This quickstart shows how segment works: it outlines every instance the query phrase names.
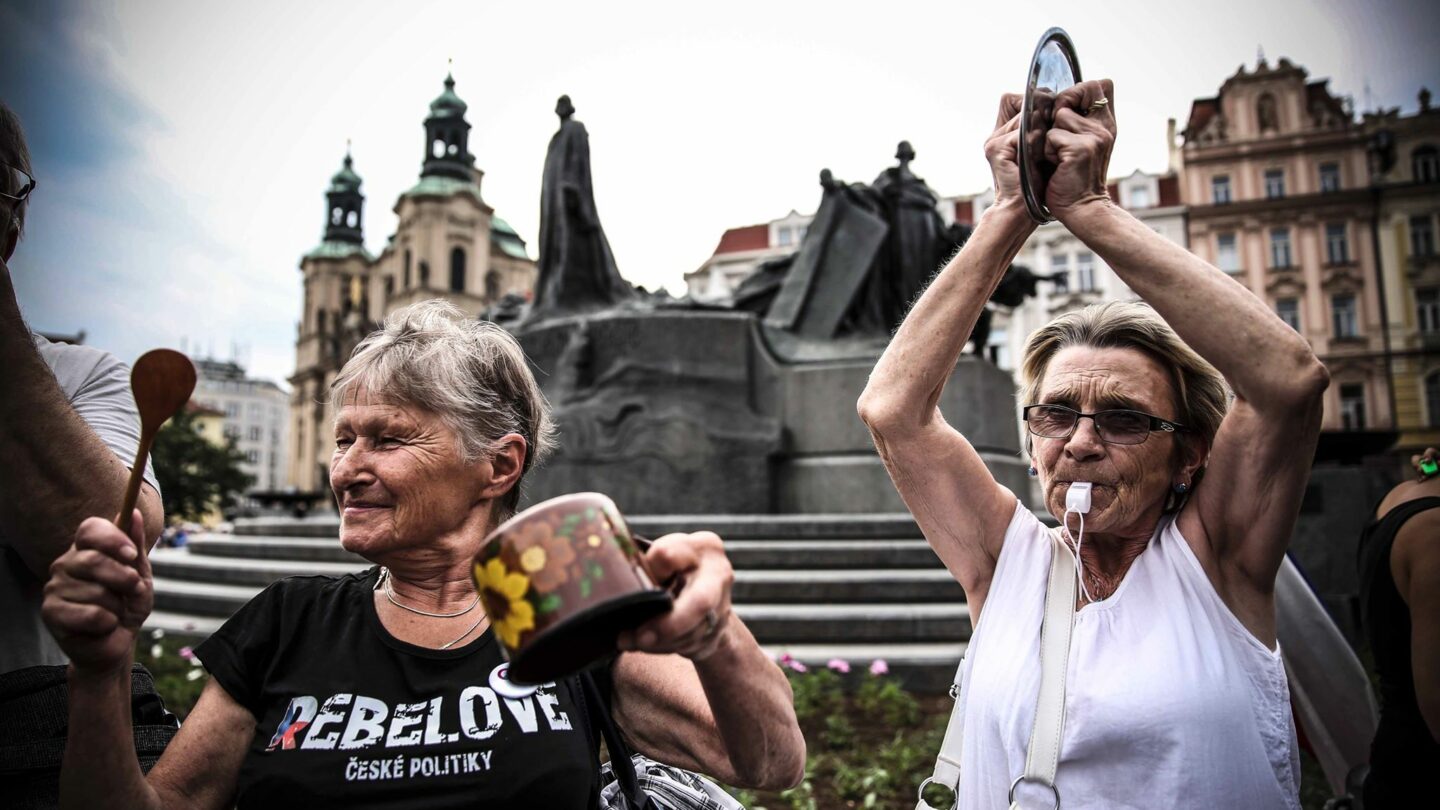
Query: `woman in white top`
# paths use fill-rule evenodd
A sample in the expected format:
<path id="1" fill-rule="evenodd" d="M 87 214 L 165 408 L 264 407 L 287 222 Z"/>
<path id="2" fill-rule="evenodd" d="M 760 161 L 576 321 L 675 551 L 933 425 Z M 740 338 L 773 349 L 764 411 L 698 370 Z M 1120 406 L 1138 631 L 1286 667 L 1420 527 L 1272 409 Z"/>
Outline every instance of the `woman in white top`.
<path id="1" fill-rule="evenodd" d="M 1105 304 L 1061 317 L 1031 336 L 1024 361 L 1024 402 L 1032 462 L 1049 512 L 1063 520 L 1071 481 L 1094 482 L 1079 549 L 1081 579 L 1067 678 L 1066 713 L 1056 787 L 1066 809 L 1164 807 L 1299 808 L 1296 744 L 1277 638 L 1273 586 L 1294 523 L 1318 436 L 1327 373 L 1305 341 L 1235 280 L 1151 230 L 1112 202 L 1105 187 L 1115 130 L 1113 83 L 1090 81 L 1060 94 L 1045 153 L 1057 166 L 1045 199 L 1052 213 L 1149 304 Z M 1017 160 L 1019 96 L 1007 95 L 985 150 L 995 177 L 996 197 L 962 251 L 943 269 L 912 309 L 874 370 L 858 406 L 895 484 L 941 560 L 964 588 L 976 630 L 969 648 L 963 695 L 966 711 L 959 807 L 1004 808 L 1010 784 L 1022 773 L 1039 682 L 1039 635 L 1052 535 L 1076 547 L 1068 531 L 1047 528 L 993 478 L 975 450 L 936 409 L 940 394 L 991 291 L 1034 228 L 1020 197 Z M 1051 793 L 1039 788 L 1033 806 L 1051 807 Z"/>

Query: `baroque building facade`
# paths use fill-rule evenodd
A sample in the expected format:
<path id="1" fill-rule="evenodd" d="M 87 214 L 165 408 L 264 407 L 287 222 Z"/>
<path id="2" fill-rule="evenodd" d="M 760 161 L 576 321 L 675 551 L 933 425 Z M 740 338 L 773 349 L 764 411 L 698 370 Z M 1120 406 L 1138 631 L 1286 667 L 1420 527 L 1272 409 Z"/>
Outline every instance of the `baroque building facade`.
<path id="1" fill-rule="evenodd" d="M 1370 183 L 1365 133 L 1346 100 L 1331 94 L 1327 80 L 1310 81 L 1306 70 L 1282 58 L 1273 68 L 1262 58 L 1252 72 L 1243 66 L 1223 83 L 1216 97 L 1193 100 L 1185 132 L 1182 197 L 1188 202 L 1190 249 L 1246 285 L 1307 339 L 1332 376 L 1325 398 L 1322 428 L 1328 431 L 1380 431 L 1394 428 L 1382 312 L 1384 307 L 1372 227 L 1377 210 Z"/>
<path id="2" fill-rule="evenodd" d="M 221 437 L 215 443 L 223 445 L 225 437 L 233 440 L 245 459 L 239 466 L 254 479 L 248 492 L 278 492 L 290 486 L 287 477 L 291 470 L 285 454 L 289 436 L 288 395 L 271 380 L 251 378 L 238 363 L 210 358 L 191 358 L 197 370 L 197 383 L 191 402 L 203 409 L 204 415 L 219 413 Z"/>
<path id="3" fill-rule="evenodd" d="M 399 221 L 379 255 L 371 255 L 364 245 L 362 180 L 348 151 L 326 194 L 325 224 L 322 242 L 302 258 L 303 304 L 297 331 L 295 372 L 291 377 L 290 424 L 293 429 L 289 470 L 290 483 L 301 492 L 324 493 L 328 488 L 328 467 L 333 445 L 332 412 L 327 395 L 331 383 L 357 343 L 395 309 L 429 298 L 444 298 L 476 317 L 508 294 L 532 297 L 537 271 L 524 242 L 481 195 L 482 174 L 468 148 L 467 104 L 456 94 L 453 76 L 446 76 L 443 93 L 432 102 L 425 123 L 424 159 L 417 184 L 401 194 L 392 209 Z"/>
<path id="4" fill-rule="evenodd" d="M 1431 446 L 1440 446 L 1440 239 L 1440 110 L 1431 106 L 1431 94 L 1423 88 L 1418 95 L 1419 107 L 1415 113 L 1403 116 L 1397 108 L 1364 116 L 1376 204 L 1375 238 L 1383 271 L 1386 340 L 1390 356 L 1390 380 L 1397 433 L 1396 454 L 1404 459 Z"/>
<path id="5" fill-rule="evenodd" d="M 697 269 L 685 274 L 687 294 L 696 301 L 707 302 L 722 301 L 732 296 L 742 281 L 757 269 L 765 261 L 798 251 L 814 215 L 803 215 L 792 209 L 785 217 L 761 224 L 731 228 L 725 231 L 711 256 Z"/>

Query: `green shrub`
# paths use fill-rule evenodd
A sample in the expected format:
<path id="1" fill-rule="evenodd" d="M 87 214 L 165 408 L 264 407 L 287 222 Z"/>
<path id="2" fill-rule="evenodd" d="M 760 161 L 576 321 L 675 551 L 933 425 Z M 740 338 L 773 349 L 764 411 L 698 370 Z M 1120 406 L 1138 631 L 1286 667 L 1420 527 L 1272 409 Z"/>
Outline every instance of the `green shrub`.
<path id="1" fill-rule="evenodd" d="M 194 656 L 187 643 L 166 637 L 163 631 L 154 630 L 143 632 L 136 644 L 135 659 L 149 670 L 154 678 L 156 689 L 162 698 L 167 709 L 183 721 L 194 706 L 209 679 L 208 673 Z"/>

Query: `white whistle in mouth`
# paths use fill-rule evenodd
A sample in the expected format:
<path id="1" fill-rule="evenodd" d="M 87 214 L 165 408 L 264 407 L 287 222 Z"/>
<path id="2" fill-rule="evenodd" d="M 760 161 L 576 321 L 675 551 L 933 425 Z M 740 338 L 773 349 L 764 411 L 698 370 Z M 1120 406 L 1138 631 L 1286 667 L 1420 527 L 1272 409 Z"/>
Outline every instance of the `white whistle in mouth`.
<path id="1" fill-rule="evenodd" d="M 1076 481 L 1071 483 L 1067 491 L 1066 500 L 1066 511 L 1082 514 L 1088 513 L 1091 505 L 1091 495 L 1092 483 Z"/>

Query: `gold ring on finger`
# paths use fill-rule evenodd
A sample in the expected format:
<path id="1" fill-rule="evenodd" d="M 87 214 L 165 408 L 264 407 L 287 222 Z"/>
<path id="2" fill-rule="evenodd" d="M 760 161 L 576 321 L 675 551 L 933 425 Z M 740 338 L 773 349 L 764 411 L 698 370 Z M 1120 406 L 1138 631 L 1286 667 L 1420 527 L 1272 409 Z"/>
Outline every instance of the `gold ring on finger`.
<path id="1" fill-rule="evenodd" d="M 1087 115 L 1092 114 L 1108 106 L 1109 102 L 1108 98 L 1102 97 L 1092 103 L 1087 110 Z"/>

